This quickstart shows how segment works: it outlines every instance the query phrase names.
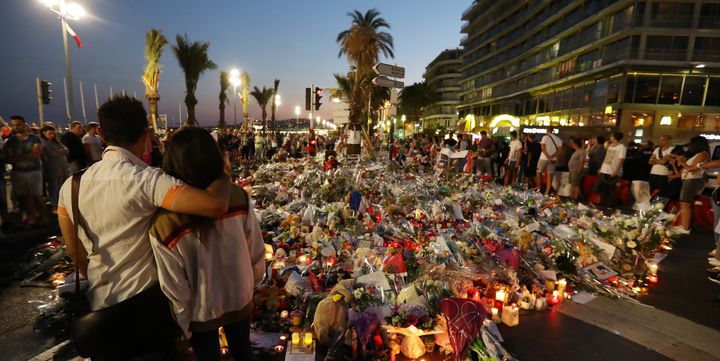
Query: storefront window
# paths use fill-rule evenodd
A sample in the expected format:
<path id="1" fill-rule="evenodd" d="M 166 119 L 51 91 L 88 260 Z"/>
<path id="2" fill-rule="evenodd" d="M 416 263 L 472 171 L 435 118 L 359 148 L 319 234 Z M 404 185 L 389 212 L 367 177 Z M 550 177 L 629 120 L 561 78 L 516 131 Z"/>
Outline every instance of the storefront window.
<path id="1" fill-rule="evenodd" d="M 705 87 L 706 77 L 692 77 L 688 76 L 685 79 L 682 96 L 682 105 L 702 105 L 702 100 Z"/>
<path id="2" fill-rule="evenodd" d="M 705 114 L 704 125 L 704 130 L 709 131 L 720 131 L 720 114 Z"/>
<path id="3" fill-rule="evenodd" d="M 663 76 L 661 84 L 659 97 L 658 102 L 660 104 L 678 104 L 680 100 L 680 95 L 682 83 L 682 76 Z"/>
<path id="4" fill-rule="evenodd" d="M 704 123 L 702 114 L 698 113 L 682 113 L 678 117 L 678 128 L 683 129 L 702 129 Z"/>
<path id="5" fill-rule="evenodd" d="M 629 103 L 634 103 L 633 99 L 635 90 L 636 83 L 637 81 L 636 76 L 628 75 L 626 84 L 626 88 L 624 98 L 624 102 Z"/>
<path id="6" fill-rule="evenodd" d="M 594 126 L 602 126 L 603 124 L 604 113 L 600 110 L 593 110 L 590 117 L 589 124 L 587 125 Z"/>
<path id="7" fill-rule="evenodd" d="M 634 128 L 646 128 L 652 126 L 653 120 L 653 115 L 645 112 L 633 112 L 631 115 L 631 120 Z"/>
<path id="8" fill-rule="evenodd" d="M 607 99 L 607 103 L 617 103 L 619 99 L 619 91 L 620 87 L 622 84 L 622 77 L 614 79 L 612 79 L 609 84 L 608 88 Z"/>
<path id="9" fill-rule="evenodd" d="M 659 83 L 659 76 L 638 76 L 634 99 L 634 103 L 638 103 L 655 104 L 657 96 Z"/>
<path id="10" fill-rule="evenodd" d="M 705 102 L 705 106 L 720 106 L 720 78 L 710 78 Z"/>
<path id="11" fill-rule="evenodd" d="M 603 124 L 606 125 L 611 126 L 615 126 L 617 123 L 617 111 L 612 111 L 614 112 L 604 114 L 604 120 Z"/>
<path id="12" fill-rule="evenodd" d="M 581 126 L 586 126 L 590 124 L 590 116 L 589 114 L 585 112 L 580 114 L 580 121 L 578 125 Z"/>

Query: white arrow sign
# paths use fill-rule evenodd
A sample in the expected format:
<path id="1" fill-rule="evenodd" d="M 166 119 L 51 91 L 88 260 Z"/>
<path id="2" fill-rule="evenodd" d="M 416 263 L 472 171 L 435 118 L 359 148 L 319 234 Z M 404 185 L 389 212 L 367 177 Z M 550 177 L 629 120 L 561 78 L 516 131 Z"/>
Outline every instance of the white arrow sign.
<path id="1" fill-rule="evenodd" d="M 399 78 L 405 78 L 405 68 L 391 65 L 382 63 L 377 63 L 373 68 L 376 74 L 390 77 Z"/>
<path id="2" fill-rule="evenodd" d="M 400 81 L 391 80 L 384 76 L 377 76 L 379 77 L 375 77 L 372 81 L 373 84 L 378 86 L 390 88 L 402 88 L 404 87 L 404 83 Z"/>

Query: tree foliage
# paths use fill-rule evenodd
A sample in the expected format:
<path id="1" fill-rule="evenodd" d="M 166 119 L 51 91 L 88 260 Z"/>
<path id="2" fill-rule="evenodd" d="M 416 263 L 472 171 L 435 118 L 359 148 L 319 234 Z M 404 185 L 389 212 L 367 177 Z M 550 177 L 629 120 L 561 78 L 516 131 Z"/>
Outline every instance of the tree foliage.
<path id="1" fill-rule="evenodd" d="M 176 45 L 172 47 L 174 53 L 184 74 L 186 90 L 185 102 L 188 112 L 188 118 L 185 125 L 197 126 L 198 124 L 195 114 L 195 107 L 197 104 L 195 93 L 200 76 L 208 70 L 215 69 L 216 65 L 208 56 L 209 42 L 190 42 L 186 34 L 182 36 L 178 34 L 176 38 Z"/>

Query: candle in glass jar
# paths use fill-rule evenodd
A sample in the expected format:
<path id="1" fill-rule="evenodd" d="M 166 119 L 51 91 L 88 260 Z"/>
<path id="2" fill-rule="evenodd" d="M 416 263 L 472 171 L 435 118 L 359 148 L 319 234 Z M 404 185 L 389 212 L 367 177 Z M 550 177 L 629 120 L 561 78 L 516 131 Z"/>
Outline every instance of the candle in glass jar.
<path id="1" fill-rule="evenodd" d="M 304 345 L 307 346 L 312 345 L 313 341 L 313 337 L 312 333 L 308 332 L 307 331 L 304 335 Z"/>
<path id="2" fill-rule="evenodd" d="M 295 332 L 293 333 L 292 334 L 292 344 L 295 345 L 299 345 L 300 341 L 300 337 L 299 333 Z"/>
<path id="3" fill-rule="evenodd" d="M 499 311 L 498 308 L 494 307 L 491 310 L 492 315 L 492 319 L 493 321 L 497 321 L 499 320 L 498 315 Z"/>
<path id="4" fill-rule="evenodd" d="M 658 265 L 656 264 L 650 264 L 649 267 L 649 271 L 651 275 L 657 275 Z"/>
<path id="5" fill-rule="evenodd" d="M 505 299 L 506 295 L 504 290 L 502 289 L 501 289 L 496 292 L 495 299 L 500 302 L 505 302 Z"/>
<path id="6" fill-rule="evenodd" d="M 557 284 L 557 290 L 560 295 L 563 295 L 566 287 L 567 285 L 567 281 L 564 279 L 560 279 Z"/>
<path id="7" fill-rule="evenodd" d="M 265 244 L 265 259 L 268 260 L 272 260 L 273 258 L 274 253 L 272 245 L 268 244 Z"/>

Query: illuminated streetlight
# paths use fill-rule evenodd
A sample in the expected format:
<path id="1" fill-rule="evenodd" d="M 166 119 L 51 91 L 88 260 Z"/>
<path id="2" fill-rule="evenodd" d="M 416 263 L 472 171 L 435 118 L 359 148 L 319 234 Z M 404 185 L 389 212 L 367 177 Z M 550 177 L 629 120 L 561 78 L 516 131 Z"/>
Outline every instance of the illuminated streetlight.
<path id="1" fill-rule="evenodd" d="M 66 68 L 66 74 L 67 82 L 66 87 L 66 92 L 68 104 L 68 113 L 69 123 L 73 121 L 74 116 L 73 87 L 72 74 L 67 41 L 68 31 L 67 21 L 70 20 L 76 21 L 86 15 L 86 12 L 82 6 L 76 3 L 65 4 L 65 0 L 40 0 L 49 10 L 60 18 L 62 31 Z"/>
<path id="2" fill-rule="evenodd" d="M 694 67 L 700 69 L 705 68 L 706 65 L 704 64 L 699 64 Z"/>
<path id="3" fill-rule="evenodd" d="M 295 106 L 294 111 L 294 112 L 296 116 L 296 127 L 299 128 L 299 116 L 301 112 L 301 110 L 300 106 Z"/>
<path id="4" fill-rule="evenodd" d="M 240 72 L 237 68 L 234 68 L 230 70 L 230 76 L 229 80 L 230 82 L 233 86 L 233 97 L 238 96 L 239 98 L 239 94 L 237 92 L 237 87 L 241 85 Z M 233 101 L 234 113 L 234 126 L 237 126 L 237 101 L 235 101 L 234 103 Z"/>

